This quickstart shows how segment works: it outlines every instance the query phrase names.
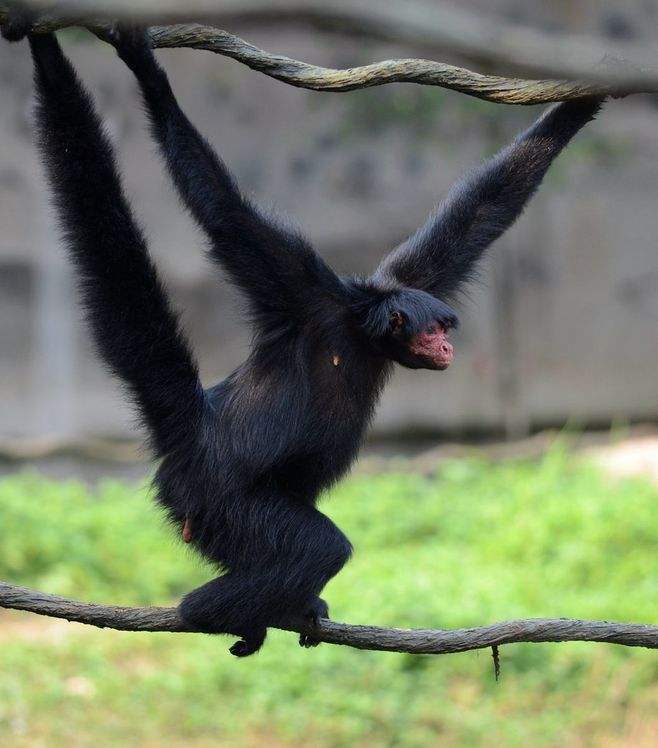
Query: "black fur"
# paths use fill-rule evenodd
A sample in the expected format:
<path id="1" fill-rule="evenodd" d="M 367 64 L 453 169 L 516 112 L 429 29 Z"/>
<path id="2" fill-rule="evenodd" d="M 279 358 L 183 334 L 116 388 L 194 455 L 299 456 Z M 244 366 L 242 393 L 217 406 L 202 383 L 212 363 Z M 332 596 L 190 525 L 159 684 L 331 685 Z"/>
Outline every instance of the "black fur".
<path id="1" fill-rule="evenodd" d="M 438 215 L 388 259 L 371 279 L 339 279 L 300 236 L 264 218 L 238 191 L 229 172 L 181 111 L 141 32 L 120 29 L 112 37 L 120 55 L 138 77 L 154 135 L 184 203 L 209 236 L 211 258 L 224 268 L 249 300 L 255 330 L 252 353 L 225 381 L 203 391 L 194 361 L 123 196 L 112 152 L 91 102 L 52 35 L 30 38 L 35 64 L 39 142 L 71 257 L 80 276 L 85 306 L 100 354 L 131 389 L 161 462 L 155 480 L 158 499 L 180 531 L 186 522 L 194 546 L 221 569 L 222 575 L 187 595 L 179 607 L 184 618 L 204 631 L 230 633 L 242 637 L 231 651 L 241 657 L 260 648 L 268 627 L 292 615 L 328 616 L 326 604 L 318 597 L 326 583 L 342 568 L 352 552 L 348 539 L 315 505 L 320 493 L 346 473 L 357 452 L 374 407 L 394 360 L 411 367 L 422 366 L 404 347 L 413 336 L 439 321 L 446 329 L 457 325 L 456 314 L 441 299 L 465 279 L 484 248 L 514 221 L 562 146 L 597 112 L 598 101 L 557 105 L 505 150 L 455 189 Z M 313 637 L 303 637 L 303 645 L 314 645 Z"/>
<path id="2" fill-rule="evenodd" d="M 389 278 L 406 286 L 424 289 L 429 293 L 452 299 L 461 285 L 469 280 L 483 251 L 515 222 L 540 184 L 551 163 L 579 130 L 597 115 L 602 99 L 586 98 L 553 106 L 508 146 L 456 183 L 437 210 L 420 229 L 396 249 L 382 262 L 374 276 L 379 283 Z"/>
<path id="3" fill-rule="evenodd" d="M 9 11 L 9 18 L 0 28 L 0 35 L 8 41 L 13 42 L 20 41 L 30 32 L 33 22 L 36 18 L 36 13 L 32 10 L 20 7 L 12 7 Z"/>

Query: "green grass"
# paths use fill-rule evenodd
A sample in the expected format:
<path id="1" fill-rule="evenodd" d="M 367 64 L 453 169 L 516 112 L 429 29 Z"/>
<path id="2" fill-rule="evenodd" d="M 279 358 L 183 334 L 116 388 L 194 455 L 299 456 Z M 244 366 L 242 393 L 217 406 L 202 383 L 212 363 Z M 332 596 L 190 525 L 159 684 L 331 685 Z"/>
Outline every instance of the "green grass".
<path id="1" fill-rule="evenodd" d="M 227 654 L 229 638 L 195 635 L 131 634 L 95 630 L 14 613 L 0 614 L 0 745 L 95 746 L 356 746 L 489 746 L 620 745 L 651 745 L 658 729 L 658 653 L 597 644 L 513 645 L 502 648 L 502 680 L 496 685 L 488 652 L 436 657 L 364 652 L 327 645 L 308 651 L 298 648 L 294 636 L 273 630 L 260 654 L 241 662 Z M 538 463 L 489 464 L 477 461 L 450 462 L 432 479 L 401 473 L 353 478 L 334 491 L 323 507 L 351 538 L 357 550 L 353 560 L 325 591 L 335 618 L 391 626 L 446 627 L 478 625 L 512 617 L 561 616 L 655 622 L 658 596 L 658 489 L 642 481 L 613 482 L 588 465 L 576 462 L 558 450 Z M 0 480 L 0 578 L 90 600 L 131 604 L 168 602 L 210 575 L 170 534 L 143 489 L 107 482 L 92 492 L 76 483 L 53 483 L 30 475 Z"/>

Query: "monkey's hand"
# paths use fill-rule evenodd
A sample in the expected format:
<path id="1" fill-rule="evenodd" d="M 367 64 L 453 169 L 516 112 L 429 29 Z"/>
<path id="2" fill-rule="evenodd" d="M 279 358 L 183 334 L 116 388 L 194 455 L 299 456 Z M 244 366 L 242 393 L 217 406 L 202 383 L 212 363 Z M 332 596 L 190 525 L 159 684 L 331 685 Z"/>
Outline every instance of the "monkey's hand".
<path id="1" fill-rule="evenodd" d="M 34 11 L 23 8 L 13 7 L 9 9 L 7 20 L 0 27 L 0 35 L 9 42 L 18 42 L 24 39 L 30 32 L 37 15 Z"/>
<path id="2" fill-rule="evenodd" d="M 134 25 L 117 23 L 111 29 L 104 34 L 104 39 L 116 49 L 118 55 L 129 67 L 133 69 L 146 59 L 147 60 L 151 59 L 152 55 L 152 50 L 149 39 L 148 30 L 144 27 Z"/>

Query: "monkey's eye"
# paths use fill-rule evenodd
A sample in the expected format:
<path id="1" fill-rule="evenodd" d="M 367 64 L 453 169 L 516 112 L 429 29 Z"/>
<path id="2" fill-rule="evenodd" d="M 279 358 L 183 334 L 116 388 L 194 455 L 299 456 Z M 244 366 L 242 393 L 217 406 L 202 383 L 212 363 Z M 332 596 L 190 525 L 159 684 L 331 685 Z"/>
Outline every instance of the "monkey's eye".
<path id="1" fill-rule="evenodd" d="M 402 313 L 398 311 L 395 311 L 390 314 L 390 322 L 391 330 L 395 332 L 400 330 L 404 323 L 404 317 Z"/>

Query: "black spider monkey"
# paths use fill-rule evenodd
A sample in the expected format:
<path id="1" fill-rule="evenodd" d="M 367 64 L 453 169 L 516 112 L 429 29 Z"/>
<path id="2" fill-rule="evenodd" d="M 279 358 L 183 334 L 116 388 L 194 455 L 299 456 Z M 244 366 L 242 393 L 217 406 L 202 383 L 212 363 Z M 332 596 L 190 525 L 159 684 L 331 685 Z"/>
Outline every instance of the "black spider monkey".
<path id="1" fill-rule="evenodd" d="M 595 116 L 602 102 L 593 98 L 555 105 L 503 150 L 460 181 L 423 227 L 390 254 L 370 278 L 338 278 L 300 235 L 266 218 L 239 192 L 230 173 L 179 108 L 164 71 L 155 60 L 144 31 L 118 27 L 109 38 L 140 84 L 152 131 L 183 203 L 209 236 L 209 257 L 224 269 L 248 300 L 255 335 L 249 358 L 225 380 L 204 391 L 192 356 L 123 193 L 112 150 L 91 100 L 52 34 L 28 35 L 35 66 L 38 140 L 69 252 L 78 273 L 86 311 L 101 357 L 127 384 L 148 429 L 159 466 L 155 479 L 158 500 L 184 536 L 223 573 L 187 595 L 179 605 L 182 618 L 205 632 L 239 635 L 230 652 L 243 657 L 260 649 L 267 627 L 295 616 L 328 617 L 328 607 L 318 594 L 350 557 L 352 546 L 340 530 L 314 507 L 319 494 L 346 473 L 357 452 L 383 386 L 395 362 L 409 368 L 446 369 L 454 354 L 446 336 L 458 318 L 447 302 L 470 276 L 483 251 L 517 219 L 553 160 L 579 130 Z M 25 19 L 5 25 L 3 35 L 13 41 L 25 36 L 31 26 Z M 301 636 L 301 645 L 316 645 L 312 636 Z"/>

